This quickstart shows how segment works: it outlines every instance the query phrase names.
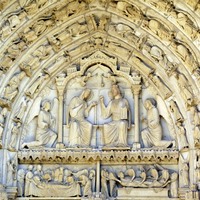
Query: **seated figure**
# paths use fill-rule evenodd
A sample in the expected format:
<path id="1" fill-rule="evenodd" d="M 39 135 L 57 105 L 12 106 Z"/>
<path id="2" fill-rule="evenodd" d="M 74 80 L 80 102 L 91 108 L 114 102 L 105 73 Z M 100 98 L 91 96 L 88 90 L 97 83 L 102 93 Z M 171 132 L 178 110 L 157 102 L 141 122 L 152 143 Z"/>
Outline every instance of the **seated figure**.
<path id="1" fill-rule="evenodd" d="M 92 124 L 86 120 L 86 118 L 89 114 L 90 109 L 96 105 L 96 102 L 91 103 L 88 107 L 86 100 L 91 96 L 91 90 L 89 89 L 85 89 L 81 94 L 80 96 L 77 96 L 72 99 L 69 105 L 69 107 L 67 115 L 67 125 L 69 128 L 69 147 L 75 147 L 79 148 L 80 147 L 88 147 L 90 146 L 92 131 Z"/>
<path id="2" fill-rule="evenodd" d="M 127 142 L 127 138 L 128 128 L 130 128 L 130 121 L 131 123 L 130 116 L 130 110 L 128 101 L 124 98 L 122 96 L 118 85 L 113 85 L 111 89 L 111 92 L 113 96 L 113 98 L 109 103 L 107 107 L 104 104 L 104 98 L 102 95 L 100 98 L 101 111 L 103 118 L 107 118 L 111 117 L 112 121 L 108 123 L 103 125 L 103 131 L 104 145 L 109 147 L 126 147 L 128 146 Z"/>

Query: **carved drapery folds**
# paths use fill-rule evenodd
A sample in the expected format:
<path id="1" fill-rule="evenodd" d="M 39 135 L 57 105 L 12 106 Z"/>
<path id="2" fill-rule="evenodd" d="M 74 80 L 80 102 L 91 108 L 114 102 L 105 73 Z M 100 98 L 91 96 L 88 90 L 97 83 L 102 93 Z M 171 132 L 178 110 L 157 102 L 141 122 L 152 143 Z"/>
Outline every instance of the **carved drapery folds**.
<path id="1" fill-rule="evenodd" d="M 54 196 L 58 198 L 63 190 L 63 197 L 88 198 L 95 198 L 99 199 L 112 198 L 124 199 L 131 198 L 137 194 L 146 193 L 154 199 L 159 198 L 173 198 L 188 199 L 195 198 L 199 189 L 199 162 L 198 151 L 200 138 L 199 101 L 199 86 L 200 82 L 199 69 L 199 1 L 132 0 L 128 1 L 112 0 L 108 1 L 102 0 L 71 0 L 67 1 L 45 0 L 14 0 L 9 2 L 2 0 L 0 4 L 1 17 L 0 32 L 1 55 L 0 60 L 0 184 L 0 198 L 5 199 L 10 198 L 15 199 L 16 195 L 28 198 L 33 195 L 37 197 Z M 54 187 L 58 189 L 56 191 L 44 192 Z M 82 169 L 88 168 L 87 173 Z M 74 170 L 69 166 L 74 165 Z M 37 163 L 43 163 L 40 167 Z"/>
<path id="2" fill-rule="evenodd" d="M 161 193 L 161 188 L 165 188 L 161 195 L 166 195 L 169 189 L 169 197 L 177 197 L 178 179 L 177 171 L 176 167 L 172 167 L 173 172 L 160 166 L 153 167 L 146 165 L 139 167 L 144 170 L 139 175 L 137 170 L 132 168 L 134 162 L 148 162 L 152 164 L 160 159 L 160 163 L 169 162 L 176 165 L 178 161 L 178 152 L 176 149 L 175 142 L 166 121 L 167 116 L 162 113 L 162 120 L 159 111 L 160 107 L 155 104 L 164 101 L 158 98 L 158 102 L 154 99 L 158 97 L 151 94 L 149 87 L 146 87 L 141 74 L 135 68 L 131 68 L 113 57 L 112 58 L 99 50 L 91 55 L 82 59 L 79 63 L 74 63 L 68 70 L 57 75 L 54 82 L 49 85 L 47 90 L 43 89 L 32 103 L 27 119 L 25 119 L 27 125 L 23 129 L 24 135 L 19 144 L 20 152 L 18 156 L 21 164 L 17 174 L 18 180 L 17 186 L 19 191 L 19 196 L 30 196 L 32 195 L 40 197 L 49 196 L 60 196 L 60 191 L 65 190 L 61 195 L 70 197 L 77 196 L 87 197 L 94 196 L 102 198 L 116 197 L 117 196 L 121 197 L 125 195 L 123 188 L 126 187 L 136 190 L 145 190 L 145 188 L 155 188 L 151 191 L 157 190 Z M 67 163 L 73 164 L 76 162 L 85 163 L 84 165 L 89 162 L 96 167 L 97 173 L 93 170 L 76 172 L 70 172 L 68 175 Z M 66 164 L 55 169 L 38 170 L 36 165 L 34 168 L 31 163 L 41 162 L 43 160 L 45 169 L 47 162 L 62 162 Z M 128 168 L 131 168 L 127 172 L 123 171 L 106 169 L 110 164 L 111 160 L 122 163 L 129 162 Z M 16 138 L 22 119 L 15 117 L 12 132 L 12 138 Z M 15 151 L 13 139 L 11 139 L 9 147 L 10 151 Z M 179 134 L 181 139 L 185 136 L 184 132 Z M 118 62 L 122 71 L 118 69 L 117 64 Z M 57 193 L 51 188 L 56 187 Z M 90 178 L 96 176 L 96 181 Z M 146 124 L 143 116 L 147 117 Z M 52 190 L 47 195 L 47 190 Z M 79 178 L 74 174 L 80 174 Z M 28 168 L 27 163 L 31 164 Z M 77 69 L 80 65 L 80 71 Z M 23 167 L 27 166 L 28 170 Z M 97 194 L 93 195 L 96 190 Z M 133 175 L 137 172 L 137 176 Z"/>

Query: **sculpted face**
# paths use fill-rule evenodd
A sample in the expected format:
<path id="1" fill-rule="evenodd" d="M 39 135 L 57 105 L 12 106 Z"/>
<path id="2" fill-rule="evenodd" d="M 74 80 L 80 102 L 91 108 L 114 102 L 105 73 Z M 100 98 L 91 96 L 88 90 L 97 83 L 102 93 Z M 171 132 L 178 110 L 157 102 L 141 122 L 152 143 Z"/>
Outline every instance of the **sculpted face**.
<path id="1" fill-rule="evenodd" d="M 112 92 L 112 94 L 114 97 L 118 95 L 119 93 L 120 95 L 120 93 L 119 89 L 117 85 L 113 85 L 111 90 Z"/>
<path id="2" fill-rule="evenodd" d="M 42 170 L 42 166 L 40 165 L 38 165 L 37 168 L 38 171 L 41 171 Z"/>
<path id="3" fill-rule="evenodd" d="M 44 103 L 43 108 L 44 110 L 49 111 L 51 107 L 50 102 L 49 103 L 48 101 Z"/>
<path id="4" fill-rule="evenodd" d="M 88 89 L 84 91 L 84 99 L 88 99 L 91 93 L 92 92 Z"/>
<path id="5" fill-rule="evenodd" d="M 29 171 L 31 171 L 33 168 L 33 166 L 31 165 L 28 166 Z"/>
<path id="6" fill-rule="evenodd" d="M 144 106 L 147 110 L 151 108 L 152 106 L 152 104 L 150 100 L 146 100 L 144 104 Z"/>
<path id="7" fill-rule="evenodd" d="M 119 172 L 118 175 L 119 178 L 124 178 L 124 173 L 123 172 Z"/>

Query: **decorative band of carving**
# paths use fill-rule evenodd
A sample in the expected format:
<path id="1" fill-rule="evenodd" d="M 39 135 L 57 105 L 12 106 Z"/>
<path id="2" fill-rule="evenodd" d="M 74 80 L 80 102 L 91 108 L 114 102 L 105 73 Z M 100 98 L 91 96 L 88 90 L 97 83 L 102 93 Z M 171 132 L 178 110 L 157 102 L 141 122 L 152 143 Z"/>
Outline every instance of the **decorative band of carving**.
<path id="1" fill-rule="evenodd" d="M 178 150 L 174 149 L 160 150 L 162 149 L 146 149 L 129 151 L 129 150 L 122 151 L 122 150 L 109 151 L 83 150 L 84 149 L 74 151 L 70 150 L 44 149 L 42 150 L 23 150 L 18 152 L 18 159 L 20 163 L 45 162 L 74 162 L 95 161 L 99 160 L 104 161 L 111 161 L 115 162 L 116 161 L 139 162 L 153 162 L 157 161 L 162 162 L 170 162 L 177 163 L 178 161 L 179 154 Z"/>

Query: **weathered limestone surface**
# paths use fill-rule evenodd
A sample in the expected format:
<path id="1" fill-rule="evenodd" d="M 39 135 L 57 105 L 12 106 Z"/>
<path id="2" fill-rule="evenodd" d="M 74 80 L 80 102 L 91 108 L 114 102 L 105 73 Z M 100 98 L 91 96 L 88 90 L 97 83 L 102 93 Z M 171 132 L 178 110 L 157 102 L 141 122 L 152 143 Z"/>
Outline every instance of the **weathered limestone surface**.
<path id="1" fill-rule="evenodd" d="M 5 200 L 15 199 L 22 200 L 78 199 L 82 200 L 127 199 L 179 199 L 186 200 L 199 199 L 200 179 L 200 60 L 199 54 L 200 40 L 200 4 L 198 0 L 175 0 L 171 1 L 167 0 L 85 0 L 81 1 L 75 0 L 13 0 L 9 1 L 1 0 L 0 5 L 0 142 L 0 199 Z"/>

